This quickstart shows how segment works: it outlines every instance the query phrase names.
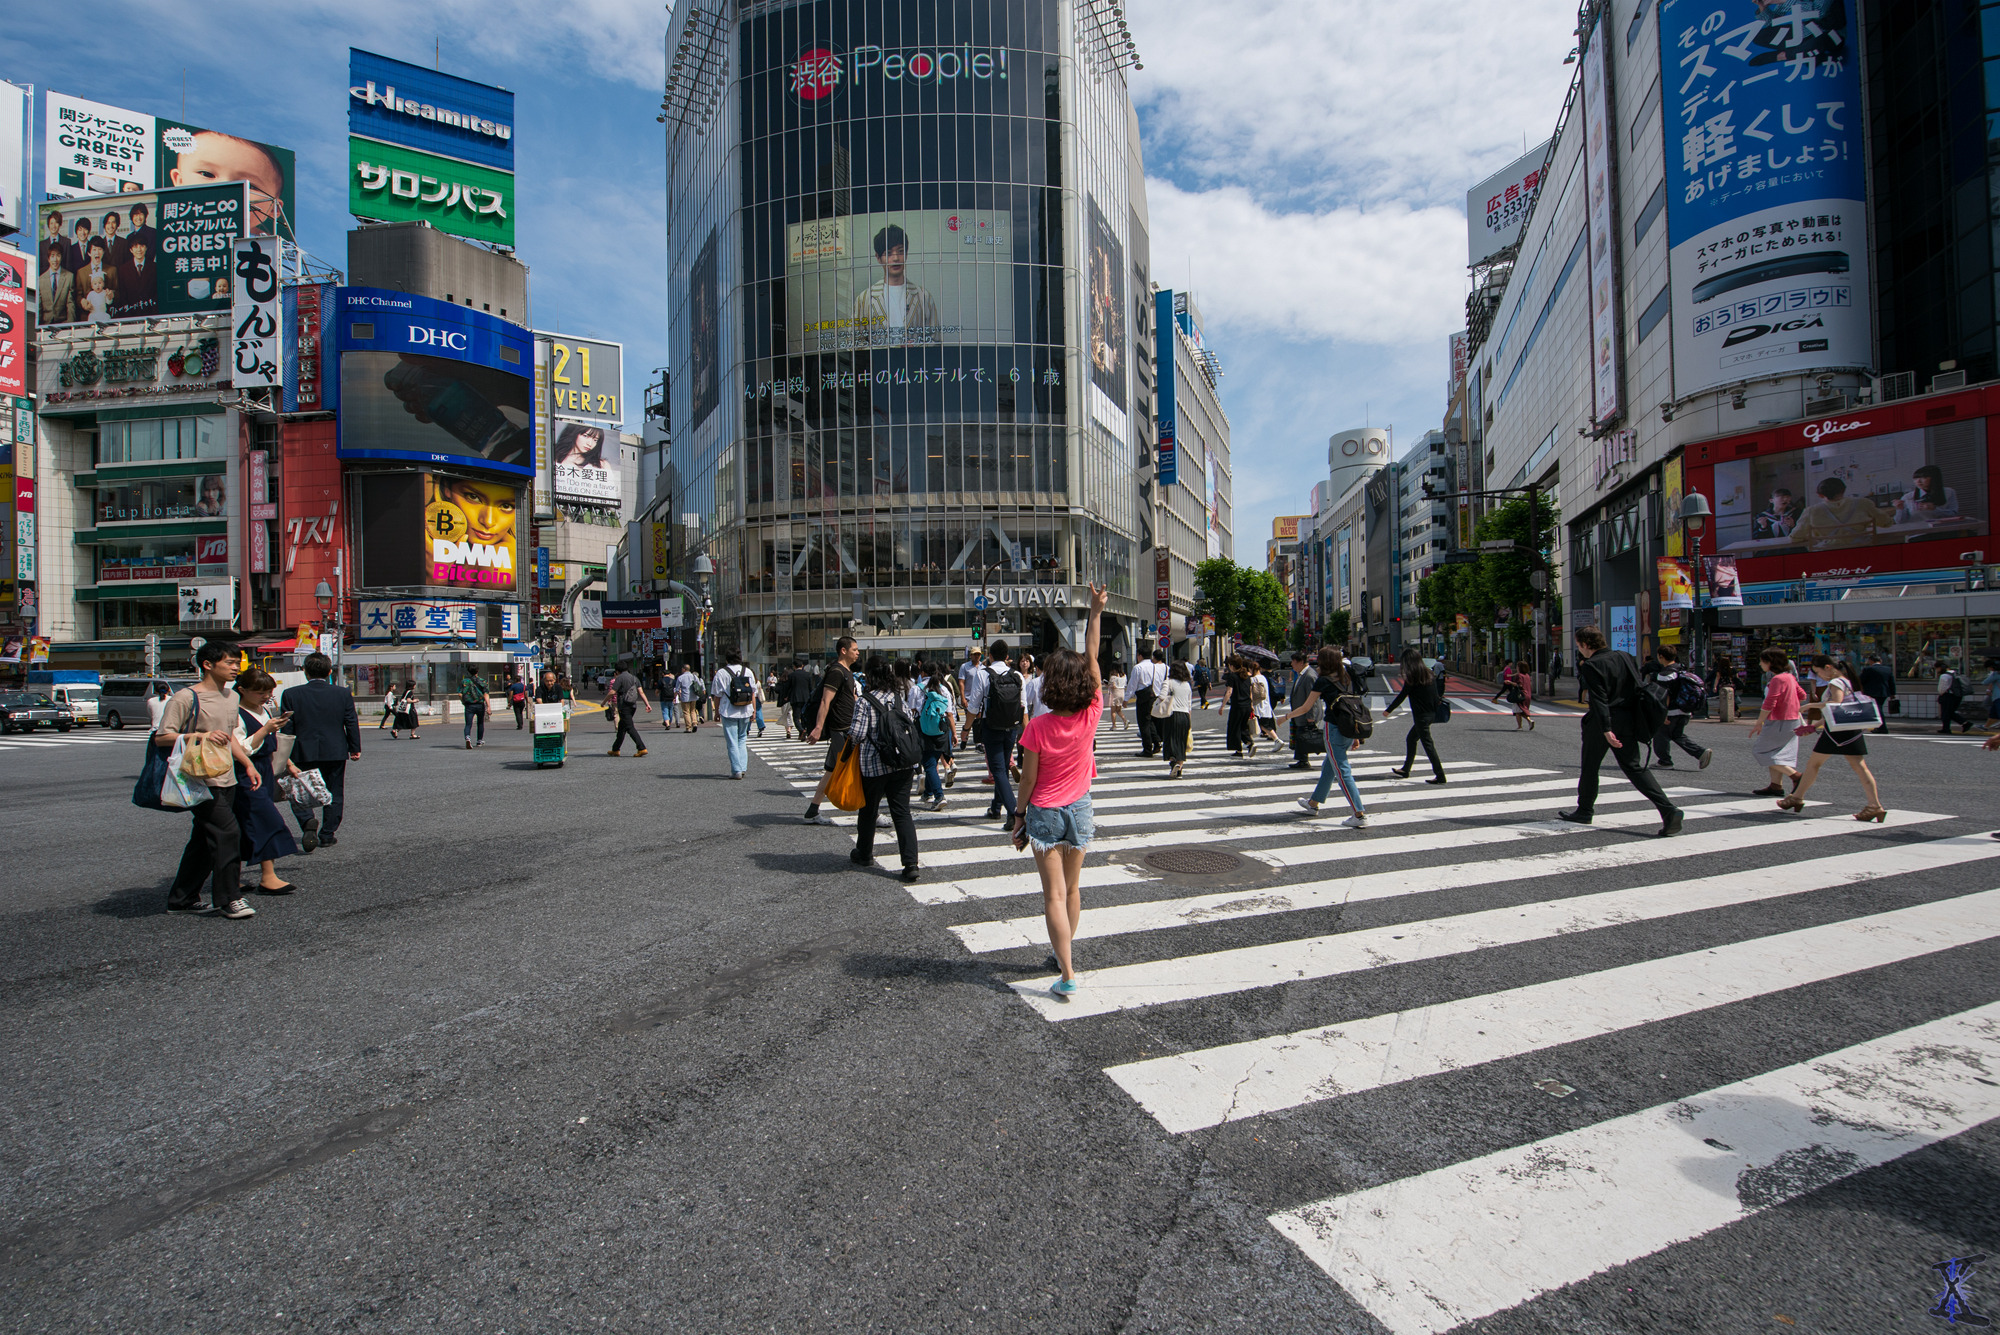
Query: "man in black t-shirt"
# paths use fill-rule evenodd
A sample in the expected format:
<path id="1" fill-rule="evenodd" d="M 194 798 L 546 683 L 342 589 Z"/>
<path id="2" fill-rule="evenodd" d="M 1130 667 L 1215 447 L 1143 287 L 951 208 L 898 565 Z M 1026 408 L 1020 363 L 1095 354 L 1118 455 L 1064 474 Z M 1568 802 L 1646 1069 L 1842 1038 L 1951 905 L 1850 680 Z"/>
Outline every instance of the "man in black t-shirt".
<path id="1" fill-rule="evenodd" d="M 855 703 L 855 684 L 852 669 L 862 653 L 852 636 L 842 636 L 837 642 L 834 662 L 828 666 L 822 679 L 816 720 L 804 740 L 816 743 L 824 736 L 829 739 L 824 761 L 824 774 L 803 817 L 807 824 L 832 824 L 831 820 L 820 815 L 819 807 L 826 794 L 831 776 L 848 744 L 848 730 L 852 723 Z"/>

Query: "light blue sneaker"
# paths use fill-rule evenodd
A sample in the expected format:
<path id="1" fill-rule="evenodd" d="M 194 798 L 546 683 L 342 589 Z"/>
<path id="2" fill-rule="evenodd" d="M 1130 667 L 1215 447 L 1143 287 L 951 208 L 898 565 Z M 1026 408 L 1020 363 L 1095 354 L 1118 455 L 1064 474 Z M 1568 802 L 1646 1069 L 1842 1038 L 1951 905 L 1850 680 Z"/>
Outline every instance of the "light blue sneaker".
<path id="1" fill-rule="evenodd" d="M 1059 979 L 1049 987 L 1052 995 L 1062 999 L 1067 999 L 1079 992 L 1079 983 L 1074 979 Z"/>

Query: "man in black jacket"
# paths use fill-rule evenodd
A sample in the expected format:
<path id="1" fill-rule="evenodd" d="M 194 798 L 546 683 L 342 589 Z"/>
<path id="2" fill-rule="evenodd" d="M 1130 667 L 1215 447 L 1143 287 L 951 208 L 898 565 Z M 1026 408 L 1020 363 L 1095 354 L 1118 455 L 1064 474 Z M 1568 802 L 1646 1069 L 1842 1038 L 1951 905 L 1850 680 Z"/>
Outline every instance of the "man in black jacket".
<path id="1" fill-rule="evenodd" d="M 1872 731 L 1880 733 L 1888 733 L 1887 720 L 1890 714 L 1889 701 L 1897 696 L 1894 674 L 1883 662 L 1879 653 L 1872 653 L 1866 656 L 1865 666 L 1861 669 L 1859 687 L 1860 691 L 1879 703 L 1884 722 Z"/>
<path id="2" fill-rule="evenodd" d="M 302 846 L 308 853 L 320 845 L 334 845 L 344 809 L 344 771 L 347 762 L 361 759 L 361 737 L 352 692 L 329 681 L 332 666 L 329 656 L 314 652 L 303 663 L 308 682 L 284 691 L 280 709 L 292 716 L 283 730 L 297 738 L 291 761 L 301 769 L 316 769 L 324 780 L 331 799 L 318 823 L 306 823 Z"/>
<path id="3" fill-rule="evenodd" d="M 1590 825 L 1598 792 L 1600 765 L 1608 752 L 1626 777 L 1656 808 L 1663 819 L 1662 837 L 1680 833 L 1684 814 L 1672 805 L 1652 773 L 1645 767 L 1646 747 L 1652 736 L 1640 719 L 1640 666 L 1631 654 L 1608 649 L 1601 631 L 1586 627 L 1574 633 L 1579 684 L 1588 707 L 1582 723 L 1581 769 L 1576 810 L 1558 813 L 1565 822 Z"/>

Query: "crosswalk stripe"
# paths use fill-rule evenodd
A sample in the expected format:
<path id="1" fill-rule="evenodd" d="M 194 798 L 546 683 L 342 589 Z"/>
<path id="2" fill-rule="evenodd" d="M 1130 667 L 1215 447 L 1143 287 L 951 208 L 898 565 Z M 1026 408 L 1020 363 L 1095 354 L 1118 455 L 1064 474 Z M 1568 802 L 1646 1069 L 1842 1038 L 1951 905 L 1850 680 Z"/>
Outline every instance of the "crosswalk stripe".
<path id="1" fill-rule="evenodd" d="M 1168 957 L 1094 971 L 1087 990 L 1069 998 L 1054 998 L 1046 992 L 1050 977 L 1016 981 L 1011 986 L 1048 1019 L 1062 1021 L 1252 990 L 1304 979 L 1326 977 L 1371 966 L 1384 952 L 1362 952 L 1355 944 L 1363 933 L 1335 933 L 1188 956 Z M 1516 928 L 1509 928 L 1503 913 L 1491 923 L 1498 934 L 1517 929 L 1530 932 L 1532 940 L 1540 920 L 1524 909 L 1508 910 L 1522 919 Z M 1579 917 L 1555 913 L 1546 935 L 1562 934 L 1574 920 L 1587 926 L 1613 925 L 1615 918 L 1592 924 Z M 1413 925 L 1402 929 L 1416 944 L 1427 937 Z"/>
<path id="2" fill-rule="evenodd" d="M 1248 798 L 1282 792 L 1300 793 L 1317 781 L 1315 772 L 1301 775 L 1273 775 L 1261 783 L 1218 791 L 1209 786 L 1163 780 L 1147 792 L 1099 798 L 1094 785 L 1092 796 L 1093 811 L 1112 810 L 1166 803 L 1185 805 L 1190 802 Z M 1480 771 L 1464 776 L 1459 784 L 1445 786 L 1448 791 L 1472 791 L 1473 785 L 1550 776 L 1558 771 L 1524 768 Z M 1390 777 L 1387 768 L 1355 771 L 1357 779 L 1384 779 Z M 1413 786 L 1408 793 L 1435 798 L 1446 796 L 1431 787 Z M 1394 790 L 1364 793 L 1364 799 L 1369 801 Z"/>
<path id="3" fill-rule="evenodd" d="M 1741 830 L 1718 830 L 1667 840 L 1640 840 L 1498 860 L 1490 859 L 1259 888 L 1241 888 L 1224 892 L 1089 909 L 1081 919 L 1075 940 L 1095 939 L 1420 894 L 1558 877 L 1671 860 L 1676 861 L 1742 847 Z M 950 929 L 970 951 L 981 953 L 1041 944 L 1046 930 L 1041 915 L 959 925 Z M 1812 819 L 1759 830 L 1758 846 L 1868 833 L 1870 827 L 1852 821 Z M 1946 819 L 1938 815 L 1898 812 L 1899 827 Z"/>
<path id="4" fill-rule="evenodd" d="M 1393 840 L 1377 840 L 1362 832 L 1347 830 L 1330 818 L 1308 819 L 1300 812 L 1297 821 L 1269 822 L 1208 832 L 1203 841 L 1295 835 L 1305 832 L 1322 833 L 1336 842 L 1263 854 L 1290 863 L 1379 855 Z M 1544 811 L 1558 804 L 1548 797 L 1517 800 L 1479 802 L 1371 817 L 1371 828 Z M 1162 841 L 1154 834 L 1133 834 L 1092 840 L 1091 853 L 1106 853 L 1153 849 Z M 988 861 L 993 850 L 983 848 L 940 850 L 929 859 L 941 867 Z M 1602 793 L 1598 807 L 1646 801 L 1635 791 Z M 1412 845 L 1395 844 L 1395 852 L 1438 846 L 1437 836 L 1429 835 Z M 1708 789 L 1667 789 L 1669 797 L 1707 796 Z M 1754 808 L 1761 811 L 1770 809 L 1760 801 Z M 1337 816 L 1339 808 L 1322 809 Z M 1215 820 L 1213 813 L 1204 815 L 1203 820 Z"/>
<path id="5" fill-rule="evenodd" d="M 1894 1160 L 2000 1117 L 2000 1088 L 1988 1075 L 2000 1062 L 2000 1004 L 1996 1002 L 1677 1101 L 1385 1184 L 1273 1214 L 1269 1221 L 1396 1335 L 1434 1335 L 1715 1230 L 1845 1177 Z"/>
<path id="6" fill-rule="evenodd" d="M 1450 828 L 1385 839 L 1357 838 L 1328 844 L 1231 850 L 1272 865 L 1289 859 L 1290 865 L 1425 853 L 1506 843 L 1518 840 L 1576 835 L 1587 830 L 1640 829 L 1657 825 L 1658 816 L 1650 808 L 1629 812 L 1606 812 L 1601 809 L 1612 800 L 1639 802 L 1643 798 L 1610 794 L 1601 797 L 1595 826 L 1581 827 L 1553 819 L 1520 824 Z M 949 881 L 924 881 L 907 888 L 920 902 L 933 904 L 988 899 L 1016 893 L 1013 876 L 1004 873 L 987 876 L 959 876 Z M 1289 826 L 1218 827 L 1205 833 L 1204 845 L 1270 837 L 1274 834 L 1296 837 L 1313 833 L 1313 824 L 1303 821 Z M 1709 803 L 1683 807 L 1686 822 L 1723 817 L 1773 815 L 1766 799 Z M 1155 846 L 1158 841 L 1127 836 L 1116 851 Z M 1084 875 L 1086 891 L 1105 868 L 1087 864 Z M 927 870 L 941 865 L 935 852 L 924 859 Z M 1782 827 L 1778 821 L 1760 823 L 1759 830 Z M 1099 852 L 1105 841 L 1095 841 L 1090 851 Z M 989 845 L 988 855 L 1008 856 Z"/>
<path id="7" fill-rule="evenodd" d="M 1252 1117 L 1607 1034 L 2000 936 L 1999 889 L 1429 1006 L 1111 1068 L 1107 1073 L 1169 1130 L 1179 1132 Z M 1648 920 L 2000 857 L 2000 843 L 1982 835 L 1788 865 L 1781 880 L 1766 869 L 1351 933 L 1340 941 L 1351 972 L 1617 924 Z"/>

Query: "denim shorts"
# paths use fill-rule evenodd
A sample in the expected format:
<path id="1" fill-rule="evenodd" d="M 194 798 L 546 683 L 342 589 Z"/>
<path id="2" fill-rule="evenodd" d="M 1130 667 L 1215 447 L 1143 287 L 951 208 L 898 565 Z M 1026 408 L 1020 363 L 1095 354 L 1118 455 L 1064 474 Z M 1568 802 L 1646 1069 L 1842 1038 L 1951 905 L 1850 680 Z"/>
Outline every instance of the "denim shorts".
<path id="1" fill-rule="evenodd" d="M 1025 830 L 1031 846 L 1037 853 L 1044 853 L 1063 843 L 1079 850 L 1085 849 L 1095 833 L 1091 797 L 1087 793 L 1068 805 L 1054 808 L 1043 808 L 1030 805 L 1025 808 Z"/>

